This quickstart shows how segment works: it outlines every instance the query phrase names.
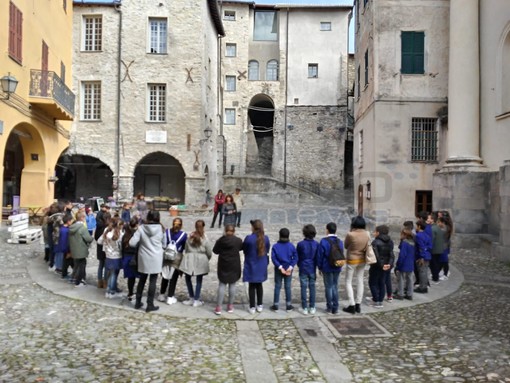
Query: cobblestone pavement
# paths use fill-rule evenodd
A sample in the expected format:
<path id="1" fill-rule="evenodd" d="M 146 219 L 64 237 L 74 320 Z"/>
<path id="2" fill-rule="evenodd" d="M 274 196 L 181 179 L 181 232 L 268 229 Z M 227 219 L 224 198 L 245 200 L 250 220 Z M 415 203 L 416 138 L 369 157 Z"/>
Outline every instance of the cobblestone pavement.
<path id="1" fill-rule="evenodd" d="M 401 309 L 374 313 L 364 306 L 365 311 L 393 335 L 379 338 L 335 337 L 323 325 L 316 335 L 332 346 L 338 355 L 329 355 L 335 363 L 345 363 L 352 375 L 329 379 L 317 353 L 312 350 L 309 341 L 299 330 L 301 321 L 311 320 L 297 314 L 262 317 L 256 322 L 270 366 L 250 364 L 249 352 L 250 344 L 239 344 L 239 324 L 249 318 L 245 316 L 213 318 L 165 314 L 153 314 L 58 295 L 34 283 L 27 269 L 28 264 L 41 261 L 41 244 L 19 245 L 6 245 L 7 231 L 0 229 L 0 371 L 0 382 L 324 382 L 413 382 L 510 382 L 510 267 L 488 258 L 485 254 L 474 251 L 464 251 L 452 256 L 452 262 L 467 278 L 458 291 L 439 300 L 419 305 L 393 306 Z M 204 300 L 214 300 L 214 276 L 212 271 L 204 288 Z M 300 224 L 289 225 L 294 241 L 299 239 Z M 271 373 L 257 380 L 250 378 L 256 369 Z M 245 296 L 239 288 L 236 309 L 244 304 Z M 272 288 L 265 287 L 266 306 L 272 299 Z M 94 262 L 90 259 L 89 278 L 94 283 Z M 276 224 L 267 228 L 273 242 L 277 228 Z M 314 320 L 319 324 L 331 317 L 316 316 Z M 297 302 L 299 283 L 294 282 L 294 297 Z M 179 294 L 184 295 L 184 283 L 179 282 Z M 220 236 L 220 231 L 210 231 L 211 238 Z M 185 219 L 186 230 L 190 229 L 191 219 Z M 341 277 L 341 298 L 344 290 L 344 281 Z"/>

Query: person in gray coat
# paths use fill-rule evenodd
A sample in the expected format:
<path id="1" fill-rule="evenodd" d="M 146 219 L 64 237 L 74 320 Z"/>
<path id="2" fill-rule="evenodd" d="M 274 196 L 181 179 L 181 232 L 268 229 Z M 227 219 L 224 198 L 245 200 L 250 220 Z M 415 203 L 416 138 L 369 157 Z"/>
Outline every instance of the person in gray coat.
<path id="1" fill-rule="evenodd" d="M 134 247 L 138 246 L 138 253 L 137 266 L 140 277 L 137 287 L 135 309 L 139 309 L 143 307 L 143 303 L 141 301 L 144 288 L 148 277 L 149 277 L 149 283 L 146 312 L 156 311 L 160 307 L 154 305 L 154 300 L 156 289 L 156 285 L 158 274 L 162 272 L 163 256 L 163 251 L 165 243 L 164 228 L 160 223 L 160 216 L 158 211 L 150 210 L 147 215 L 146 223 L 140 226 L 129 241 L 129 246 Z"/>
<path id="2" fill-rule="evenodd" d="M 204 231 L 205 223 L 203 220 L 197 220 L 195 224 L 195 231 L 191 233 L 186 243 L 183 258 L 180 265 L 180 269 L 185 275 L 185 279 L 189 295 L 189 299 L 182 303 L 186 305 L 192 305 L 195 307 L 202 306 L 203 302 L 200 299 L 200 295 L 203 276 L 209 273 L 209 261 L 212 255 L 212 246 L 210 242 L 207 238 Z M 192 279 L 191 281 L 192 276 L 196 276 L 196 287 L 195 291 L 193 290 Z"/>
<path id="3" fill-rule="evenodd" d="M 93 239 L 89 233 L 85 225 L 85 219 L 86 215 L 83 211 L 77 214 L 77 221 L 70 226 L 69 231 L 69 245 L 72 256 L 74 260 L 73 272 L 75 281 L 75 286 L 80 287 L 85 286 L 86 270 L 87 259 L 89 251 L 89 246 Z"/>

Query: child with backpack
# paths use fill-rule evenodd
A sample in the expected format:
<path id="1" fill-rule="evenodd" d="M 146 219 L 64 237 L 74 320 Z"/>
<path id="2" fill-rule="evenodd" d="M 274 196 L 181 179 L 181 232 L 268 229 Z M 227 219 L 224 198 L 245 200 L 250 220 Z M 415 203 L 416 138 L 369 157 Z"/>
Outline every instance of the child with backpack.
<path id="1" fill-rule="evenodd" d="M 275 279 L 274 296 L 273 305 L 269 308 L 274 311 L 279 311 L 279 302 L 281 287 L 283 282 L 285 287 L 286 307 L 287 312 L 293 311 L 293 307 L 291 303 L 291 290 L 292 272 L 297 263 L 297 254 L 296 249 L 293 244 L 289 242 L 290 231 L 286 228 L 282 228 L 279 232 L 279 239 L 277 243 L 273 245 L 271 253 L 271 259 L 275 267 Z"/>
<path id="2" fill-rule="evenodd" d="M 316 235 L 316 230 L 314 226 L 310 224 L 303 227 L 303 233 L 304 239 L 297 244 L 297 252 L 298 258 L 297 265 L 299 269 L 299 276 L 301 288 L 301 298 L 303 314 L 316 314 L 316 309 L 315 305 L 316 291 L 315 287 L 316 279 L 316 273 L 318 253 L 319 244 L 314 239 Z M 309 304 L 307 304 L 307 291 L 309 291 Z"/>
<path id="3" fill-rule="evenodd" d="M 331 314 L 337 314 L 339 305 L 338 284 L 339 276 L 343 266 L 340 258 L 343 257 L 343 242 L 336 236 L 337 226 L 335 222 L 331 222 L 326 225 L 327 236 L 321 239 L 319 246 L 317 265 L 323 276 L 325 290 L 326 306 L 327 312 Z"/>

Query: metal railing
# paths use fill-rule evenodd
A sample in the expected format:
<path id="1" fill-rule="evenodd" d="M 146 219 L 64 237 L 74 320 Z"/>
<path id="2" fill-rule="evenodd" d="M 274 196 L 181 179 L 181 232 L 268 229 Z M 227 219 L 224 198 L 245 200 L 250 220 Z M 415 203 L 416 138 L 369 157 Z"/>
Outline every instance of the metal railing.
<path id="1" fill-rule="evenodd" d="M 32 97 L 51 98 L 70 114 L 70 115 L 74 117 L 75 95 L 65 84 L 55 72 L 51 71 L 46 71 L 31 69 L 30 86 L 30 96 Z"/>

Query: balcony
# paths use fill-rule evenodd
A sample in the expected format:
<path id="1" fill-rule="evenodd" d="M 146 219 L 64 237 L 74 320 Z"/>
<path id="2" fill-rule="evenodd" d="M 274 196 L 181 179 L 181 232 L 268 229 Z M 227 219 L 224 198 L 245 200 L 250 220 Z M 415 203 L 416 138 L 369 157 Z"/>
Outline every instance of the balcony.
<path id="1" fill-rule="evenodd" d="M 65 84 L 55 72 L 37 70 L 31 69 L 30 82 L 29 102 L 43 111 L 53 118 L 59 120 L 67 120 L 72 121 L 74 117 L 74 111 L 75 95 Z"/>

